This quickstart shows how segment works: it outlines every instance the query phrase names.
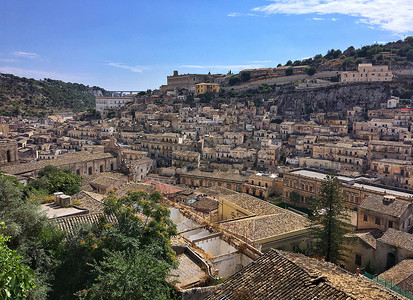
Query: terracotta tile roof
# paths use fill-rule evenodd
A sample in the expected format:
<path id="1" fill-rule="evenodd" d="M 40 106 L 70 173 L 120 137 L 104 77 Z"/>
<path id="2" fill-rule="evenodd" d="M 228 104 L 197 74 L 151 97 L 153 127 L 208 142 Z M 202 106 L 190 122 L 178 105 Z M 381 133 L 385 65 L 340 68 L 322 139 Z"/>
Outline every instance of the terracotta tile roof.
<path id="1" fill-rule="evenodd" d="M 184 189 L 171 185 L 167 184 L 152 180 L 144 182 L 144 184 L 149 184 L 154 185 L 156 186 L 156 190 L 160 192 L 165 195 L 170 194 L 174 194 L 182 191 Z"/>
<path id="2" fill-rule="evenodd" d="M 368 231 L 360 231 L 358 232 L 356 231 L 348 235 L 350 237 L 356 237 L 358 238 L 369 246 L 374 249 L 376 249 L 376 240 L 382 236 L 383 234 L 383 232 L 379 230 L 372 230 Z"/>
<path id="3" fill-rule="evenodd" d="M 411 234 L 404 232 L 391 228 L 389 228 L 383 235 L 382 237 L 376 240 L 386 244 L 391 245 L 413 252 L 413 234 Z"/>
<path id="4" fill-rule="evenodd" d="M 307 219 L 298 215 L 286 211 L 282 213 L 271 215 L 248 218 L 221 223 L 221 227 L 231 232 L 246 236 L 251 240 L 254 241 L 279 235 L 293 231 L 304 229 L 309 225 Z"/>
<path id="5" fill-rule="evenodd" d="M 201 169 L 196 169 L 194 170 L 186 173 L 183 175 L 191 176 L 208 178 L 219 179 L 223 179 L 241 182 L 246 182 L 248 179 L 248 177 L 232 172 L 224 172 L 216 170 L 212 172 L 204 171 L 199 170 Z"/>
<path id="6" fill-rule="evenodd" d="M 118 197 L 120 197 L 124 196 L 130 191 L 134 192 L 135 191 L 142 191 L 142 190 L 148 193 L 152 193 L 156 191 L 156 187 L 153 185 L 149 184 L 139 183 L 130 182 L 121 186 L 115 191 L 115 195 Z"/>
<path id="7" fill-rule="evenodd" d="M 219 198 L 224 200 L 235 204 L 240 207 L 249 211 L 253 214 L 260 216 L 263 215 L 268 215 L 281 213 L 285 211 L 285 210 L 267 202 L 259 199 L 250 195 L 242 193 L 235 193 L 237 194 L 219 196 Z"/>
<path id="8" fill-rule="evenodd" d="M 197 209 L 199 209 L 205 211 L 212 211 L 218 209 L 219 204 L 217 200 L 215 200 L 208 198 L 202 197 L 204 198 L 201 198 L 195 202 L 189 205 Z"/>
<path id="9" fill-rule="evenodd" d="M 9 174 L 15 175 L 18 174 L 22 174 L 41 169 L 49 165 L 57 166 L 58 167 L 81 162 L 92 161 L 92 160 L 108 158 L 113 157 L 110 153 L 96 153 L 92 154 L 82 152 L 84 153 L 73 153 L 65 155 L 60 156 L 53 160 L 43 160 L 27 163 L 11 166 L 6 166 L 1 168 L 1 170 Z"/>
<path id="10" fill-rule="evenodd" d="M 92 187 L 99 186 L 101 186 L 107 188 L 111 188 L 116 187 L 121 185 L 126 181 L 122 179 L 105 176 L 99 176 L 89 183 Z"/>
<path id="11" fill-rule="evenodd" d="M 312 259 L 301 254 L 290 253 L 278 250 L 270 250 L 257 260 L 229 278 L 214 292 L 205 299 L 209 300 L 218 299 L 252 299 L 250 300 L 267 299 L 287 300 L 294 299 L 388 299 L 405 299 L 405 298 L 387 289 L 364 277 L 351 274 L 335 265 L 321 260 Z"/>
<path id="12" fill-rule="evenodd" d="M 99 194 L 91 192 L 83 191 L 80 192 L 71 196 L 73 201 L 74 200 L 78 200 L 82 203 L 81 204 L 77 206 L 88 209 L 90 213 L 102 213 L 103 211 L 103 204 L 102 202 L 103 196 Z"/>
<path id="13" fill-rule="evenodd" d="M 397 217 L 401 217 L 402 215 L 411 203 L 401 200 L 395 199 L 391 202 L 386 202 L 384 196 L 378 195 L 369 195 L 360 205 L 359 207 L 367 210 L 372 211 L 391 216 Z"/>
<path id="14" fill-rule="evenodd" d="M 407 291 L 413 294 L 413 259 L 406 259 L 383 273 L 379 275 L 383 279 L 390 282 Z"/>
<path id="15" fill-rule="evenodd" d="M 66 232 L 69 235 L 73 235 L 76 229 L 83 224 L 97 224 L 103 215 L 102 213 L 94 213 L 96 214 L 91 214 L 75 216 L 71 217 L 61 218 L 56 219 L 57 226 L 62 230 Z M 110 217 L 108 218 L 110 222 L 116 223 L 116 221 L 114 217 Z"/>

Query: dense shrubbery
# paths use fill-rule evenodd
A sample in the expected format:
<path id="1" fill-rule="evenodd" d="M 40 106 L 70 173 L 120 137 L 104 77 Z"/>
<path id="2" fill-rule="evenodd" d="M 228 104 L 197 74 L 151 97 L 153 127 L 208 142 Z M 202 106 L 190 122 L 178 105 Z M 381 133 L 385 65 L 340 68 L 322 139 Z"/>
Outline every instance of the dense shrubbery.
<path id="1" fill-rule="evenodd" d="M 50 283 L 53 278 L 54 271 L 59 262 L 58 257 L 63 248 L 63 233 L 58 230 L 53 224 L 49 223 L 47 217 L 41 213 L 38 205 L 30 202 L 27 193 L 22 185 L 13 178 L 2 175 L 0 175 L 0 219 L 7 226 L 0 229 L 0 234 L 11 237 L 6 243 L 9 248 L 15 251 L 18 255 L 22 257 L 21 262 L 29 267 L 33 270 L 35 288 L 28 292 L 31 299 L 46 299 L 48 293 L 50 289 Z M 13 296 L 8 299 L 18 299 Z"/>
<path id="2" fill-rule="evenodd" d="M 170 245 L 170 237 L 176 234 L 176 229 L 169 217 L 169 210 L 160 204 L 161 194 L 157 192 L 150 194 L 143 192 L 133 192 L 121 198 L 112 195 L 104 201 L 105 215 L 98 224 L 82 226 L 76 229 L 73 235 L 67 235 L 58 229 L 55 222 L 51 222 L 40 210 L 38 204 L 32 203 L 29 196 L 34 187 L 26 188 L 13 178 L 0 174 L 0 218 L 6 226 L 0 226 L 0 298 L 5 299 L 23 299 L 27 293 L 27 299 L 171 299 L 175 293 L 166 280 L 170 270 L 176 266 L 175 254 Z M 42 170 L 41 178 L 57 172 L 51 167 Z M 13 276 L 4 277 L 5 273 Z"/>
<path id="3" fill-rule="evenodd" d="M 293 62 L 290 60 L 286 62 L 285 66 L 294 66 L 307 65 L 315 69 L 316 69 L 323 63 L 329 60 L 333 60 L 340 59 L 342 69 L 346 70 L 350 68 L 355 68 L 357 64 L 361 63 L 366 60 L 375 64 L 388 64 L 389 62 L 381 52 L 391 52 L 395 55 L 393 59 L 397 62 L 403 61 L 403 57 L 408 61 L 413 61 L 413 37 L 408 37 L 403 41 L 398 41 L 394 43 L 367 45 L 357 49 L 352 46 L 349 47 L 344 51 L 332 49 L 327 51 L 326 55 L 319 54 L 313 57 L 301 60 L 297 60 Z M 311 73 L 314 71 L 305 70 L 310 75 L 307 71 Z"/>
<path id="4" fill-rule="evenodd" d="M 57 192 L 62 192 L 68 195 L 72 195 L 80 191 L 81 183 L 81 175 L 73 174 L 70 169 L 60 169 L 54 166 L 49 165 L 38 172 L 38 177 L 31 181 L 28 186 L 29 189 L 35 189 L 39 191 L 44 191 L 50 194 Z"/>

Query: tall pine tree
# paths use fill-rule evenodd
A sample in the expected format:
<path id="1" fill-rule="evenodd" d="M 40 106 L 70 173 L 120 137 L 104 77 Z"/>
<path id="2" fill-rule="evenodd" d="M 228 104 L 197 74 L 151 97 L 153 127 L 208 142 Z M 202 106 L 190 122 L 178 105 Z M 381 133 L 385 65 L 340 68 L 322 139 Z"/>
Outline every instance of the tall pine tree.
<path id="1" fill-rule="evenodd" d="M 313 214 L 311 218 L 312 222 L 311 230 L 313 235 L 317 241 L 316 245 L 318 254 L 326 260 L 337 264 L 341 262 L 345 259 L 345 254 L 346 234 L 352 231 L 350 225 L 348 223 L 349 218 L 345 204 L 346 202 L 342 195 L 341 188 L 341 183 L 338 178 L 332 175 L 328 175 L 323 182 L 322 182 L 319 195 L 314 199 L 310 205 Z"/>

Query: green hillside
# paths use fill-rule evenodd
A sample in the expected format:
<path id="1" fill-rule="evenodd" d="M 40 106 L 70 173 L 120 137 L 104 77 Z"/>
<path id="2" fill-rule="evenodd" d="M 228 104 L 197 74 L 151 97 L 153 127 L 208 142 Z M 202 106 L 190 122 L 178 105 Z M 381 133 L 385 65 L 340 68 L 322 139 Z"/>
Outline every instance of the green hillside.
<path id="1" fill-rule="evenodd" d="M 39 80 L 23 78 L 8 74 L 0 74 L 0 115 L 13 116 L 21 115 L 24 116 L 43 116 L 61 111 L 67 111 L 80 112 L 95 107 L 95 98 L 94 94 L 101 93 L 104 95 L 107 92 L 103 89 L 98 87 L 91 87 L 76 83 L 69 83 L 58 80 L 47 79 Z"/>

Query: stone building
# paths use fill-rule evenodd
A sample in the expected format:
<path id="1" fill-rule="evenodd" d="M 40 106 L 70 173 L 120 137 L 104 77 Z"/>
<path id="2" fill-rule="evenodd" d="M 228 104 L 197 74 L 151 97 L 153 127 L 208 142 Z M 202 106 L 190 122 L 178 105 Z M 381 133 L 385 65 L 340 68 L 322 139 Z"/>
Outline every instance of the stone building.
<path id="1" fill-rule="evenodd" d="M 369 195 L 359 206 L 357 212 L 357 229 L 378 229 L 384 232 L 389 228 L 393 228 L 402 231 L 408 232 L 413 226 L 413 203 L 407 201 L 399 200 L 394 196 L 387 195 L 383 196 L 379 195 Z"/>
<path id="2" fill-rule="evenodd" d="M 142 182 L 146 177 L 149 173 L 151 171 L 155 168 L 155 161 L 147 157 L 143 157 L 137 160 L 127 160 L 123 159 L 121 165 L 121 170 L 123 170 L 127 175 L 128 173 L 128 179 L 129 181 L 138 182 Z"/>
<path id="3" fill-rule="evenodd" d="M 215 170 L 205 170 L 197 169 L 180 175 L 180 183 L 186 185 L 190 187 L 215 187 L 213 186 L 224 187 L 233 191 L 242 192 L 242 185 L 247 181 L 248 177 L 230 171 L 226 172 L 223 172 Z"/>
<path id="4" fill-rule="evenodd" d="M 100 173 L 117 170 L 118 166 L 116 157 L 109 153 L 90 153 L 85 151 L 80 153 L 74 153 L 60 156 L 52 160 L 46 160 L 31 162 L 14 166 L 5 166 L 0 169 L 5 172 L 12 175 L 35 176 L 39 170 L 50 164 L 59 168 L 71 169 L 74 173 L 82 176 L 98 174 Z"/>
<path id="5" fill-rule="evenodd" d="M 192 170 L 200 167 L 200 154 L 199 152 L 189 151 L 173 151 L 172 154 L 172 166 L 177 167 L 187 167 L 187 170 Z"/>
<path id="6" fill-rule="evenodd" d="M 220 87 L 220 85 L 216 83 L 197 83 L 199 84 L 195 84 L 195 95 L 199 95 L 207 93 L 219 93 Z"/>
<path id="7" fill-rule="evenodd" d="M 341 167 L 340 170 L 358 171 L 362 171 L 368 169 L 367 160 L 367 156 L 368 148 L 362 143 L 353 143 L 355 142 L 347 143 L 342 142 L 340 143 L 319 143 L 313 145 L 312 156 L 314 158 L 323 159 L 339 163 Z"/>
<path id="8" fill-rule="evenodd" d="M 0 123 L 0 135 L 5 135 L 9 134 L 10 130 L 9 128 L 9 124 L 7 123 Z"/>
<path id="9" fill-rule="evenodd" d="M 161 86 L 161 90 L 164 91 L 178 89 L 191 89 L 197 84 L 203 82 L 214 82 L 214 80 L 223 76 L 219 74 L 185 74 L 179 75 L 177 70 L 174 70 L 172 76 L 167 76 L 167 85 Z"/>
<path id="10" fill-rule="evenodd" d="M 413 177 L 411 176 L 413 173 L 413 166 L 412 161 L 401 160 L 395 159 L 378 159 L 372 161 L 370 165 L 370 169 L 374 175 L 379 177 L 384 184 L 392 185 L 407 189 L 413 189 Z"/>
<path id="11" fill-rule="evenodd" d="M 282 179 L 275 174 L 266 174 L 259 173 L 248 176 L 248 182 L 243 184 L 243 189 L 242 187 L 243 192 L 249 194 L 253 196 L 262 198 L 267 200 L 271 194 L 276 193 L 282 194 L 282 188 L 283 186 Z"/>
<path id="12" fill-rule="evenodd" d="M 290 203 L 289 194 L 294 191 L 298 193 L 300 197 L 297 203 L 291 203 L 303 207 L 307 207 L 309 198 L 315 197 L 319 194 L 321 185 L 326 176 L 326 174 L 319 172 L 302 169 L 289 172 L 285 172 L 283 176 L 283 201 Z M 413 193 L 404 192 L 390 188 L 386 188 L 365 183 L 359 182 L 354 178 L 343 176 L 338 176 L 338 178 L 342 183 L 342 190 L 343 196 L 347 201 L 347 206 L 350 208 L 356 208 L 366 198 L 370 195 L 392 195 L 401 200 L 410 202 L 413 196 Z"/>
<path id="13" fill-rule="evenodd" d="M 121 108 L 125 107 L 127 103 L 130 103 L 134 101 L 134 97 L 96 97 L 96 111 L 98 112 L 102 112 L 107 109 L 114 109 Z"/>
<path id="14" fill-rule="evenodd" d="M 376 244 L 375 263 L 376 261 L 376 272 L 380 273 L 394 266 L 402 261 L 406 259 L 413 258 L 413 234 L 396 230 L 397 229 L 389 228 L 383 235 L 381 238 L 377 239 Z"/>
<path id="15" fill-rule="evenodd" d="M 385 158 L 403 160 L 408 161 L 412 161 L 412 143 L 409 141 L 404 142 L 382 141 L 377 140 L 373 140 L 369 142 L 368 148 L 368 152 L 367 157 L 369 161 Z"/>
<path id="16" fill-rule="evenodd" d="M 18 144 L 16 141 L 10 140 L 0 140 L 0 166 L 12 163 L 16 163 L 19 161 L 18 150 Z"/>
<path id="17" fill-rule="evenodd" d="M 170 166 L 172 162 L 173 154 L 174 151 L 190 151 L 197 152 L 201 153 L 204 145 L 203 140 L 196 141 L 188 140 L 178 134 L 160 134 L 156 135 L 147 135 L 142 138 L 137 144 L 133 145 L 133 149 L 147 152 L 148 156 L 156 160 L 158 166 Z"/>
<path id="18" fill-rule="evenodd" d="M 357 268 L 360 270 L 364 270 L 368 272 L 374 271 L 375 263 L 376 240 L 384 234 L 379 230 L 358 230 L 347 235 L 348 239 L 346 245 L 346 249 L 344 252 L 346 256 L 345 260 L 343 262 L 345 269 L 353 273 L 357 273 Z"/>
<path id="19" fill-rule="evenodd" d="M 341 73 L 340 82 L 344 83 L 365 82 L 387 82 L 392 81 L 393 74 L 386 65 L 379 65 L 373 66 L 370 62 L 365 64 L 358 64 L 358 71 L 346 71 Z"/>

